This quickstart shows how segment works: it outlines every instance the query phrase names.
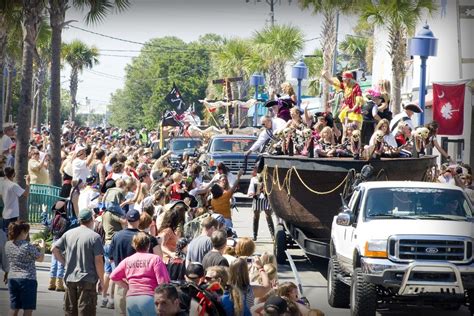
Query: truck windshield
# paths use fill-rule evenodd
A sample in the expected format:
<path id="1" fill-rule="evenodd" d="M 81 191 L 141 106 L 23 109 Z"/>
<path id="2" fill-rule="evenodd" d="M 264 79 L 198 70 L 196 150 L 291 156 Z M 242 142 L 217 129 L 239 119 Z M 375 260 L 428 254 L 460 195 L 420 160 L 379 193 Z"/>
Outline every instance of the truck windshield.
<path id="1" fill-rule="evenodd" d="M 472 205 L 466 199 L 462 191 L 449 189 L 427 188 L 376 188 L 368 191 L 365 206 L 365 217 L 370 219 L 383 218 L 403 218 L 436 219 L 444 219 L 461 220 L 472 219 L 473 213 Z"/>
<path id="2" fill-rule="evenodd" d="M 175 152 L 178 151 L 190 150 L 194 150 L 196 148 L 200 147 L 201 143 L 200 140 L 186 139 L 176 139 L 172 141 L 171 146 L 171 150 Z"/>
<path id="3" fill-rule="evenodd" d="M 245 138 L 244 139 L 240 138 L 228 138 L 224 139 L 214 139 L 211 148 L 211 152 L 244 152 L 248 150 L 252 145 L 255 141 L 255 139 Z"/>

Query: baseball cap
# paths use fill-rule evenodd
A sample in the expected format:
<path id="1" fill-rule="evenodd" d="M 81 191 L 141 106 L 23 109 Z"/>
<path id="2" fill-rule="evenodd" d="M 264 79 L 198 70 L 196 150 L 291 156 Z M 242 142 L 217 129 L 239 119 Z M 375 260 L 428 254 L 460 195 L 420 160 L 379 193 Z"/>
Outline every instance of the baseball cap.
<path id="1" fill-rule="evenodd" d="M 188 278 L 193 279 L 204 277 L 205 273 L 204 269 L 202 264 L 198 262 L 191 262 L 193 263 L 189 263 L 186 269 L 185 274 Z"/>
<path id="2" fill-rule="evenodd" d="M 81 151 L 86 150 L 86 147 L 80 146 L 76 146 L 75 148 L 75 152 L 76 154 L 80 152 Z"/>
<path id="3" fill-rule="evenodd" d="M 96 180 L 96 177 L 92 175 L 89 175 L 86 179 L 86 184 L 89 185 L 93 184 Z"/>
<path id="4" fill-rule="evenodd" d="M 92 219 L 92 215 L 93 215 L 91 210 L 87 209 L 82 209 L 79 213 L 78 217 L 79 217 L 80 220 L 85 221 L 90 221 L 88 220 Z"/>
<path id="5" fill-rule="evenodd" d="M 272 312 L 276 312 L 281 315 L 282 314 L 286 312 L 288 307 L 287 302 L 282 297 L 278 296 L 270 296 L 266 301 L 264 305 L 264 310 L 269 313 L 271 309 Z"/>
<path id="6" fill-rule="evenodd" d="M 140 214 L 137 210 L 133 209 L 131 210 L 129 210 L 126 214 L 126 218 L 128 222 L 135 222 L 139 220 L 140 218 Z"/>

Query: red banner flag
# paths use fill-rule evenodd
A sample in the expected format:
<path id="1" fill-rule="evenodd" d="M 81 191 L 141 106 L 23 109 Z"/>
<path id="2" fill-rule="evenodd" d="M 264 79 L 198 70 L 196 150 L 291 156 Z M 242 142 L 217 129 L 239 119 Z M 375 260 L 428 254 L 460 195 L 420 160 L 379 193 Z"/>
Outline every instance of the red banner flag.
<path id="1" fill-rule="evenodd" d="M 452 85 L 433 84 L 433 119 L 439 123 L 438 135 L 448 135 L 455 136 L 462 135 L 463 131 L 464 109 L 465 83 Z"/>

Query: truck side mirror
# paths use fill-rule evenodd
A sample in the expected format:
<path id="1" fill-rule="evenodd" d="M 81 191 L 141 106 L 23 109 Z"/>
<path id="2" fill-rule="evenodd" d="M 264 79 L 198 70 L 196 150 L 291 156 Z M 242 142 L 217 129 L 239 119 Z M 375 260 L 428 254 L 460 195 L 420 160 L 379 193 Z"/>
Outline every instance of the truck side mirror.
<path id="1" fill-rule="evenodd" d="M 353 213 L 346 209 L 342 212 L 337 215 L 336 222 L 337 225 L 345 226 L 349 226 L 353 224 L 354 220 L 354 218 Z"/>

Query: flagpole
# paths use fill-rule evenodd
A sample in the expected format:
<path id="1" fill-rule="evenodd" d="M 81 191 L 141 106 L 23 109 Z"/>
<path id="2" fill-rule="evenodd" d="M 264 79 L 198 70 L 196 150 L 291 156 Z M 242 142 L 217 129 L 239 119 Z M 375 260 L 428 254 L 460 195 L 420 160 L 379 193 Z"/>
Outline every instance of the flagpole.
<path id="1" fill-rule="evenodd" d="M 163 150 L 164 145 L 163 142 L 164 142 L 163 135 L 163 126 L 161 121 L 160 126 L 160 150 Z"/>
<path id="2" fill-rule="evenodd" d="M 212 113 L 206 105 L 207 104 L 203 103 L 204 106 L 210 115 L 217 127 L 222 128 L 218 122 L 217 122 Z"/>

